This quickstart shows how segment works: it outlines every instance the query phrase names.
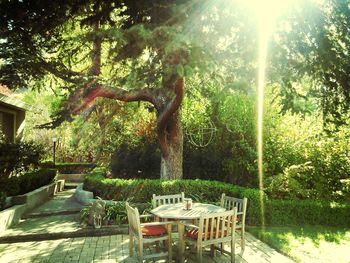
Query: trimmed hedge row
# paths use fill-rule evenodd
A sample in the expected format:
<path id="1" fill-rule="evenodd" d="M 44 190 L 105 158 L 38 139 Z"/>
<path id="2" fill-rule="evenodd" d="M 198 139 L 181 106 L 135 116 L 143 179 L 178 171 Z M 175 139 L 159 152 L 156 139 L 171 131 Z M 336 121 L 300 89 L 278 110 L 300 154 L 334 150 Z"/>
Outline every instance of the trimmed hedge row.
<path id="1" fill-rule="evenodd" d="M 260 198 L 260 191 L 256 189 L 249 189 L 217 181 L 199 180 L 176 180 L 172 181 L 164 180 L 136 179 L 132 180 L 120 179 L 108 179 L 103 176 L 103 170 L 95 170 L 85 178 L 84 189 L 88 191 L 92 191 L 94 195 L 106 199 L 119 201 L 126 200 L 145 203 L 151 201 L 152 194 L 163 195 L 184 192 L 186 196 L 191 197 L 196 201 L 211 203 L 218 203 L 222 193 L 240 198 L 244 197 L 248 197 L 247 220 L 248 225 L 262 225 L 261 206 L 261 199 L 264 199 L 264 209 L 265 213 L 264 220 L 266 225 L 274 226 L 281 225 L 300 225 L 304 224 L 338 226 L 350 226 L 350 205 L 337 205 L 326 202 L 321 202 L 309 200 L 278 200 L 268 199 L 264 193 Z"/>
<path id="2" fill-rule="evenodd" d="M 52 168 L 57 169 L 59 173 L 64 174 L 74 174 L 87 173 L 91 171 L 96 165 L 92 163 L 56 163 L 54 166 L 53 162 L 45 162 L 40 164 L 41 167 Z"/>
<path id="3" fill-rule="evenodd" d="M 52 182 L 56 175 L 57 171 L 54 169 L 42 169 L 37 171 L 29 172 L 25 173 L 17 177 L 3 178 L 0 179 L 0 191 L 3 191 L 8 196 L 20 195 L 34 190 L 40 187 L 48 184 Z"/>

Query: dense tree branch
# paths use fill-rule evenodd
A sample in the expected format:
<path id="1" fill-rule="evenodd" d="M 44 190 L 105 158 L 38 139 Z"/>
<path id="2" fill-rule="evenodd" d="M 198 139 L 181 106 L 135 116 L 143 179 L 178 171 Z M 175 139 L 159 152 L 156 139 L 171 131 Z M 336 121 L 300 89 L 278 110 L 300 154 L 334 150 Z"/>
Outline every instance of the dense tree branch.
<path id="1" fill-rule="evenodd" d="M 84 74 L 77 72 L 72 71 L 66 68 L 65 69 L 59 68 L 63 66 L 61 65 L 54 65 L 54 63 L 47 62 L 42 59 L 40 61 L 40 65 L 41 67 L 55 76 L 69 83 L 75 84 L 79 84 L 83 82 L 83 78 Z"/>
<path id="2" fill-rule="evenodd" d="M 184 80 L 185 79 L 181 78 L 176 80 L 174 90 L 176 95 L 172 100 L 166 107 L 159 116 L 157 120 L 157 127 L 158 137 L 160 144 L 161 150 L 164 157 L 166 157 L 168 154 L 167 134 L 166 130 L 169 120 L 173 115 L 173 114 L 177 112 L 180 107 L 183 100 L 184 94 Z"/>
<path id="3" fill-rule="evenodd" d="M 99 84 L 94 84 L 94 81 L 91 81 L 88 85 L 87 89 L 90 91 L 84 96 L 81 104 L 72 111 L 72 113 L 77 113 L 82 110 L 86 108 L 92 102 L 97 98 L 100 97 L 119 100 L 124 102 L 141 101 L 146 101 L 152 103 L 154 106 L 155 98 L 155 90 L 150 88 L 136 89 L 128 91 L 121 88 L 111 88 L 105 87 Z"/>

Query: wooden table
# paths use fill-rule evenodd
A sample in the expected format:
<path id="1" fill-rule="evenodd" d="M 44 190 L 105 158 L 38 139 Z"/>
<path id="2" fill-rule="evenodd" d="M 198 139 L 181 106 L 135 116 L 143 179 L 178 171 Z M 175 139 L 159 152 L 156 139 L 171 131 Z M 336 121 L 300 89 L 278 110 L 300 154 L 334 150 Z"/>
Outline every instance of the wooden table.
<path id="1" fill-rule="evenodd" d="M 211 204 L 193 203 L 192 209 L 185 211 L 183 203 L 178 203 L 176 204 L 172 204 L 162 205 L 150 211 L 153 214 L 158 217 L 163 219 L 184 220 L 192 220 L 199 219 L 202 213 L 214 213 L 223 212 L 227 209 Z M 184 243 L 183 239 L 184 233 L 184 228 L 183 224 L 178 224 L 179 240 L 179 262 L 183 262 Z"/>

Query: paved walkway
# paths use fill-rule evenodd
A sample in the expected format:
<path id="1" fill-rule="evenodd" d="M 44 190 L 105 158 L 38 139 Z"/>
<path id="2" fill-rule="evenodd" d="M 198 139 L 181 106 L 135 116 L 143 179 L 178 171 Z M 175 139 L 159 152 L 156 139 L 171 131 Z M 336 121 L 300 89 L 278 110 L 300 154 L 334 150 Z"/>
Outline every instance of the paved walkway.
<path id="1" fill-rule="evenodd" d="M 82 228 L 79 222 L 79 210 L 83 207 L 73 199 L 74 189 L 56 194 L 53 198 L 36 209 L 16 226 L 1 233 L 0 238 L 0 263 L 5 263 L 14 262 L 19 263 L 34 262 L 52 262 L 56 263 L 77 262 L 87 263 L 100 262 L 121 262 L 126 263 L 133 262 L 137 262 L 135 258 L 130 258 L 129 253 L 129 239 L 127 235 L 117 234 L 124 232 L 116 227 L 112 228 L 90 229 L 87 230 Z M 252 236 L 247 232 L 246 239 L 246 248 L 243 255 L 236 255 L 236 262 L 262 263 L 277 262 L 293 262 L 288 258 L 280 254 Z M 217 252 L 217 257 L 212 258 L 208 255 L 204 254 L 204 263 L 214 263 L 216 262 L 225 263 L 230 262 L 230 258 Z M 187 255 L 186 263 L 192 263 L 196 262 L 194 252 Z M 173 253 L 175 262 L 177 252 L 176 243 L 174 243 Z M 238 254 L 241 248 L 237 246 L 236 250 Z M 34 240 L 44 240 L 42 241 L 32 241 Z"/>
<path id="2" fill-rule="evenodd" d="M 70 262 L 93 263 L 98 262 L 107 263 L 132 263 L 137 262 L 136 259 L 129 256 L 129 239 L 127 235 L 113 235 L 115 236 L 93 237 L 85 237 L 43 241 L 37 242 L 28 242 L 8 244 L 0 244 L 0 263 L 25 263 L 29 262 L 66 263 Z M 267 263 L 271 262 L 280 263 L 292 263 L 293 261 L 277 252 L 247 233 L 247 242 L 245 250 L 242 257 L 238 255 L 236 257 L 236 262 Z M 230 263 L 230 258 L 217 252 L 217 257 L 211 258 L 208 254 L 204 254 L 204 263 Z M 195 254 L 188 254 L 186 261 L 188 263 L 195 263 Z M 176 247 L 174 247 L 174 263 L 176 259 Z M 240 249 L 237 245 L 237 250 L 239 253 Z M 159 260 L 158 262 L 164 262 L 164 260 Z"/>
<path id="3" fill-rule="evenodd" d="M 73 232 L 81 229 L 80 222 L 80 216 L 79 211 L 84 207 L 76 201 L 73 196 L 75 189 L 70 189 L 58 193 L 51 199 L 35 209 L 30 213 L 15 226 L 1 233 L 0 232 L 0 237 L 9 236 L 14 237 L 39 234 L 49 234 L 65 232 Z"/>

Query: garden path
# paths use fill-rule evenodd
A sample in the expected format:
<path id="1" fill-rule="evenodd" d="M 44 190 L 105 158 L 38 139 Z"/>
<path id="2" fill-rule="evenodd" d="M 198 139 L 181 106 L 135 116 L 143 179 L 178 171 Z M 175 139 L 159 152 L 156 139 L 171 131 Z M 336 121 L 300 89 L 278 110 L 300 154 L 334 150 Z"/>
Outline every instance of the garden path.
<path id="1" fill-rule="evenodd" d="M 27 215 L 25 219 L 12 228 L 7 230 L 0 235 L 0 263 L 19 262 L 23 263 L 28 262 L 81 262 L 128 263 L 137 261 L 129 256 L 129 240 L 126 228 L 104 228 L 98 229 L 88 228 L 82 229 L 79 220 L 79 210 L 83 207 L 73 199 L 75 188 L 58 193 L 51 199 Z M 259 262 L 266 263 L 273 262 L 280 263 L 293 261 L 279 253 L 248 233 L 246 235 L 246 248 L 242 256 L 236 254 L 236 262 L 251 263 Z M 222 255 L 217 252 L 217 257 L 212 258 L 208 255 L 204 255 L 204 263 L 230 263 L 230 258 L 226 255 Z M 195 263 L 195 253 L 190 253 L 185 263 Z M 176 254 L 177 248 L 174 246 L 174 259 L 176 259 Z M 240 252 L 240 247 L 236 247 L 236 251 Z"/>
<path id="2" fill-rule="evenodd" d="M 127 235 L 111 235 L 113 236 L 68 238 L 64 239 L 54 240 L 27 242 L 8 244 L 0 244 L 0 262 L 5 263 L 47 262 L 58 263 L 74 262 L 89 263 L 95 262 L 108 263 L 137 263 L 136 259 L 129 256 L 129 239 Z M 243 256 L 236 255 L 236 262 L 243 263 L 292 263 L 293 261 L 277 252 L 261 242 L 247 232 L 247 245 Z M 218 254 L 215 258 L 211 258 L 208 253 L 204 253 L 203 259 L 204 263 L 230 263 L 230 256 Z M 187 256 L 186 263 L 196 263 L 195 254 L 192 253 Z M 176 247 L 174 247 L 174 263 L 176 259 Z M 166 262 L 163 260 L 158 260 L 157 263 Z M 239 246 L 236 250 L 239 251 Z"/>
<path id="3" fill-rule="evenodd" d="M 33 238 L 34 235 L 57 233 L 64 232 L 71 232 L 80 229 L 79 216 L 79 212 L 83 206 L 76 202 L 73 196 L 75 189 L 69 189 L 55 194 L 51 199 L 24 216 L 18 224 L 8 229 L 0 234 L 0 240 L 7 237 L 17 238 L 21 241 L 25 236 Z"/>

